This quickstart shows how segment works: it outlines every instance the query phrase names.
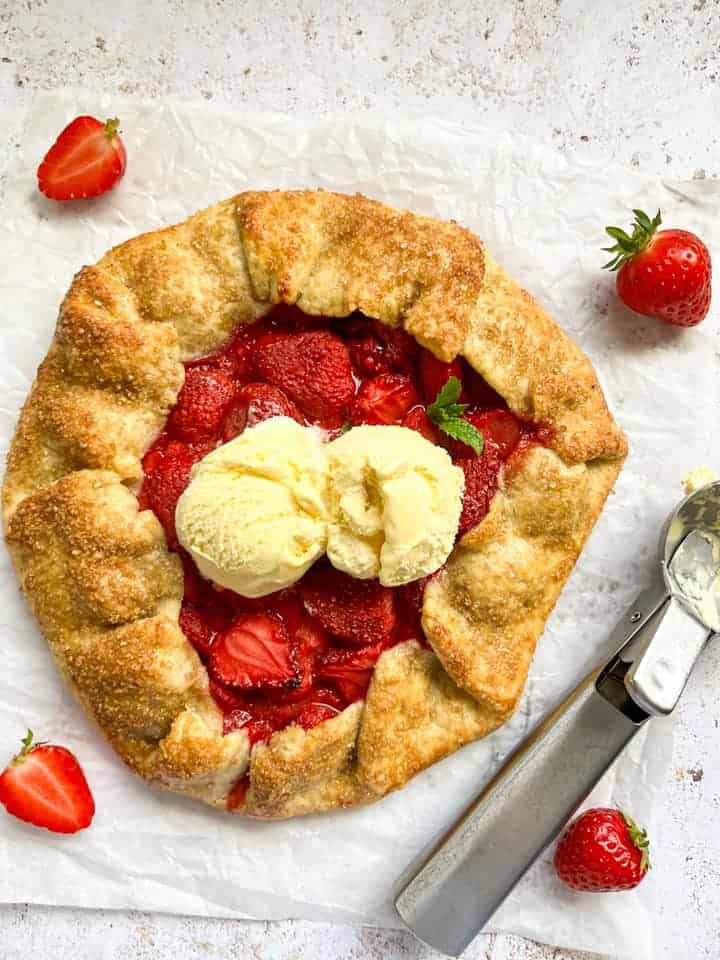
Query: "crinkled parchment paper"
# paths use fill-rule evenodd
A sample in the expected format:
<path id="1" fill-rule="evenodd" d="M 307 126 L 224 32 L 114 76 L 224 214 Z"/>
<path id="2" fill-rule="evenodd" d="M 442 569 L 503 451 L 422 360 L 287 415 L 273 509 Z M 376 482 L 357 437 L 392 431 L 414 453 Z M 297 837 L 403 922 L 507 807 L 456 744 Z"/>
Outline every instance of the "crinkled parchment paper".
<path id="1" fill-rule="evenodd" d="M 503 263 L 550 311 L 591 356 L 613 409 L 630 436 L 632 456 L 542 638 L 520 707 L 506 727 L 421 774 L 403 790 L 369 808 L 279 823 L 247 822 L 147 787 L 124 768 L 65 690 L 19 593 L 7 556 L 0 551 L 2 666 L 0 673 L 0 755 L 9 755 L 28 726 L 78 752 L 98 800 L 93 828 L 72 838 L 52 835 L 0 816 L 0 900 L 264 919 L 295 917 L 397 926 L 390 895 L 406 864 L 450 823 L 513 747 L 605 651 L 607 634 L 636 591 L 650 579 L 660 521 L 680 495 L 680 480 L 688 469 L 711 459 L 709 421 L 716 411 L 716 320 L 688 333 L 628 314 L 614 301 L 612 276 L 601 272 L 604 223 L 627 223 L 630 207 L 662 208 L 667 222 L 700 231 L 710 246 L 720 250 L 720 183 L 667 184 L 622 171 L 571 165 L 556 153 L 515 136 L 456 127 L 425 118 L 295 118 L 163 103 L 147 104 L 70 93 L 37 99 L 5 184 L 0 292 L 0 433 L 5 450 L 37 365 L 46 352 L 61 299 L 78 267 L 96 261 L 111 244 L 182 219 L 206 205 L 248 188 L 322 187 L 370 196 L 443 219 L 455 218 L 478 233 Z M 634 893 L 602 897 L 565 892 L 553 876 L 546 853 L 499 912 L 492 927 L 555 944 L 651 960 L 655 889 L 652 876 Z M 45 200 L 35 190 L 34 171 L 53 137 L 77 112 L 120 116 L 129 157 L 127 174 L 117 189 L 104 198 L 64 207 Z M 599 786 L 592 802 L 618 804 L 650 828 L 671 749 L 671 724 L 655 720 Z"/>

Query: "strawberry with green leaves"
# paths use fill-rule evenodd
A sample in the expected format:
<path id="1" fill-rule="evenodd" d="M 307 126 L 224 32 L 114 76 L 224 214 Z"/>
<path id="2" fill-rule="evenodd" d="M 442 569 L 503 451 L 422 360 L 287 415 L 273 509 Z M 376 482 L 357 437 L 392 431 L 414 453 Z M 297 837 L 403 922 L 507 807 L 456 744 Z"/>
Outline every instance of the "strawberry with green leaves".
<path id="1" fill-rule="evenodd" d="M 575 890 L 586 892 L 606 892 L 632 889 L 640 883 L 649 869 L 649 844 L 647 833 L 621 812 L 611 808 L 594 808 L 584 812 L 569 824 L 559 839 L 554 858 L 555 869 L 560 880 Z"/>
<path id="2" fill-rule="evenodd" d="M 710 306 L 712 269 L 710 253 L 704 243 L 692 232 L 676 229 L 657 230 L 662 221 L 660 211 L 651 219 L 642 210 L 634 209 L 635 220 L 630 234 L 617 227 L 606 227 L 607 232 L 616 243 L 604 250 L 614 255 L 604 267 L 617 272 L 616 287 L 620 299 L 635 312 L 666 321 L 674 325 L 688 327 L 696 325 L 706 317 Z"/>

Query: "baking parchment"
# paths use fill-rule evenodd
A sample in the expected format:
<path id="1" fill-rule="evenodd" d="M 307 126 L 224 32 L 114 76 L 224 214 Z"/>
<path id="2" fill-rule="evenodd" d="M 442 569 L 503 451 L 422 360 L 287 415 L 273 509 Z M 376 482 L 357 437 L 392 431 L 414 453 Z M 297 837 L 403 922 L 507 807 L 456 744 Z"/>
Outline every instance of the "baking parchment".
<path id="1" fill-rule="evenodd" d="M 717 316 L 687 332 L 630 314 L 615 302 L 612 276 L 600 270 L 605 223 L 628 224 L 631 207 L 662 208 L 666 222 L 699 231 L 711 248 L 720 249 L 720 185 L 708 182 L 666 183 L 630 171 L 581 165 L 523 137 L 449 125 L 440 119 L 416 116 L 292 117 L 169 102 L 152 103 L 71 92 L 38 97 L 28 114 L 22 141 L 3 185 L 3 255 L 0 261 L 0 433 L 4 453 L 37 365 L 46 352 L 61 299 L 79 266 L 96 261 L 108 247 L 141 232 L 178 221 L 202 207 L 244 189 L 318 187 L 367 195 L 443 219 L 455 218 L 478 233 L 512 274 L 538 298 L 589 354 L 602 380 L 611 407 L 630 436 L 631 457 L 540 642 L 520 707 L 503 729 L 417 776 L 405 789 L 368 808 L 277 823 L 247 822 L 148 787 L 126 770 L 65 690 L 21 597 L 6 552 L 0 550 L 0 756 L 10 756 L 27 727 L 77 751 L 98 801 L 93 828 L 71 838 L 54 835 L 0 817 L 0 900 L 102 908 L 123 908 L 266 920 L 292 917 L 400 926 L 390 901 L 405 865 L 446 828 L 514 746 L 604 653 L 609 629 L 652 574 L 658 531 L 688 469 L 711 460 L 711 426 L 717 407 Z M 653 871 L 636 892 L 605 896 L 573 894 L 554 880 L 548 850 L 496 915 L 491 927 L 554 944 L 646 960 L 654 960 L 655 890 Z M 62 206 L 46 200 L 36 191 L 34 169 L 63 124 L 82 112 L 120 116 L 128 155 L 128 174 L 107 197 Z M 618 804 L 651 830 L 671 752 L 671 721 L 652 721 L 599 786 L 590 802 Z"/>

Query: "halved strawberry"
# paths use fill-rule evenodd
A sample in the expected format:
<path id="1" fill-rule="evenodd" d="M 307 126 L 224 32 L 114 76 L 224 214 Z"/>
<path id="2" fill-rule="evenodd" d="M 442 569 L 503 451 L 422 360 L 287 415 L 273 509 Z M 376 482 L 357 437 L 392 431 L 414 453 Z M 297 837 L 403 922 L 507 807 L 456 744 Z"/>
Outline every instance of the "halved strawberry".
<path id="1" fill-rule="evenodd" d="M 299 583 L 299 590 L 306 608 L 311 615 L 317 618 L 329 633 L 350 643 L 361 645 L 377 641 L 387 642 L 395 626 L 396 618 L 392 591 L 374 580 L 359 580 L 327 565 L 313 567 Z"/>
<path id="2" fill-rule="evenodd" d="M 283 389 L 303 412 L 329 426 L 340 426 L 345 419 L 355 392 L 348 349 L 341 339 L 330 331 L 312 330 L 300 333 L 277 332 L 258 338 L 254 355 L 255 369 L 262 378 Z"/>
<path id="3" fill-rule="evenodd" d="M 305 423 L 303 415 L 294 403 L 279 388 L 268 384 L 255 382 L 247 384 L 240 389 L 236 399 L 226 411 L 223 426 L 223 440 L 227 442 L 240 435 L 244 430 L 272 417 L 281 416 L 289 417 L 301 424 Z"/>
<path id="4" fill-rule="evenodd" d="M 506 408 L 492 410 L 468 411 L 461 418 L 472 424 L 483 436 L 486 445 L 502 460 L 508 459 L 520 441 L 522 432 L 520 423 L 516 417 Z M 472 456 L 474 452 L 472 448 L 458 440 L 445 437 L 443 441 L 454 458 L 466 458 Z"/>
<path id="5" fill-rule="evenodd" d="M 32 745 L 33 735 L 31 730 L 22 741 L 23 748 L 0 775 L 0 801 L 11 815 L 36 826 L 60 833 L 74 833 L 89 826 L 94 816 L 95 804 L 85 776 L 75 756 L 66 748 L 48 744 Z"/>
<path id="6" fill-rule="evenodd" d="M 403 419 L 401 425 L 414 430 L 419 433 L 432 443 L 437 444 L 441 443 L 441 435 L 436 426 L 428 415 L 424 407 L 420 406 L 416 406 L 407 413 Z"/>
<path id="7" fill-rule="evenodd" d="M 468 459 L 457 460 L 456 465 L 462 468 L 465 476 L 465 486 L 462 511 L 458 529 L 458 539 L 478 524 L 487 514 L 491 500 L 497 488 L 498 477 L 502 462 L 492 449 L 486 448 L 481 456 Z"/>
<path id="8" fill-rule="evenodd" d="M 94 197 L 109 191 L 122 177 L 126 168 L 126 150 L 118 132 L 119 119 L 109 119 L 104 123 L 90 116 L 79 116 L 63 129 L 41 163 L 37 172 L 38 186 L 41 192 L 51 199 L 62 201 Z"/>
<path id="9" fill-rule="evenodd" d="M 219 437 L 226 409 L 236 395 L 237 389 L 235 382 L 226 372 L 216 367 L 205 365 L 190 367 L 186 370 L 185 381 L 178 397 L 177 403 L 168 420 L 168 429 L 175 437 L 188 443 L 195 443 Z"/>
<path id="10" fill-rule="evenodd" d="M 216 638 L 210 654 L 209 669 L 215 678 L 227 685 L 247 689 L 297 686 L 297 664 L 290 647 L 288 635 L 280 618 L 272 613 L 252 613 L 239 616 L 228 630 Z"/>
<path id="11" fill-rule="evenodd" d="M 351 419 L 354 425 L 364 424 L 381 425 L 392 424 L 403 418 L 410 409 L 420 402 L 412 380 L 408 377 L 398 374 L 384 374 L 373 379 L 363 381 L 352 406 Z"/>
<path id="12" fill-rule="evenodd" d="M 209 656 L 215 636 L 215 633 L 203 617 L 200 611 L 187 601 L 183 601 L 179 617 L 179 624 L 184 634 L 201 656 L 205 657 Z"/>
<path id="13" fill-rule="evenodd" d="M 177 501 L 189 483 L 191 469 L 195 462 L 203 455 L 178 441 L 170 441 L 160 456 L 152 455 L 152 469 L 146 469 L 144 479 L 139 496 L 141 509 L 149 508 L 153 510 L 164 528 L 169 545 L 174 547 L 177 543 L 174 518 Z"/>
<path id="14" fill-rule="evenodd" d="M 456 377 L 463 385 L 463 369 L 461 358 L 457 357 L 449 363 L 444 362 L 435 357 L 429 350 L 421 348 L 419 358 L 419 373 L 423 398 L 428 403 L 433 403 L 443 387 L 451 377 Z M 466 402 L 464 388 L 460 395 L 459 402 Z"/>

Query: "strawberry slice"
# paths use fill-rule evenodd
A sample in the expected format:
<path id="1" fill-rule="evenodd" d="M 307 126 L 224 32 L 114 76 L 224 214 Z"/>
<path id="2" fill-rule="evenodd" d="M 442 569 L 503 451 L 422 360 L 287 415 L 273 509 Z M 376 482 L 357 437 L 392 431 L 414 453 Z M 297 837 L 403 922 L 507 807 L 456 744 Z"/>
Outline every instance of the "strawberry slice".
<path id="1" fill-rule="evenodd" d="M 348 349 L 341 339 L 330 331 L 312 330 L 300 333 L 279 332 L 268 334 L 258 339 L 254 355 L 255 369 L 263 379 L 282 388 L 304 413 L 332 427 L 342 425 L 355 392 Z"/>
<path id="2" fill-rule="evenodd" d="M 222 429 L 224 442 L 228 442 L 241 434 L 244 430 L 272 417 L 281 416 L 290 417 L 302 425 L 305 421 L 299 409 L 279 388 L 266 383 L 249 383 L 241 388 L 235 401 L 226 412 Z"/>
<path id="3" fill-rule="evenodd" d="M 470 411 L 463 414 L 461 418 L 472 424 L 482 435 L 487 446 L 502 460 L 507 459 L 515 449 L 520 441 L 522 432 L 520 423 L 516 417 L 506 408 L 492 410 Z M 472 448 L 459 440 L 443 437 L 443 441 L 449 451 L 454 458 L 466 458 L 472 456 L 474 452 Z"/>
<path id="4" fill-rule="evenodd" d="M 172 548 L 178 544 L 175 529 L 175 509 L 180 496 L 188 485 L 192 466 L 201 458 L 202 453 L 176 441 L 170 441 L 161 453 L 157 450 L 146 457 L 144 462 L 151 465 L 151 470 L 146 467 L 144 479 L 139 496 L 141 509 L 152 509 L 160 521 L 165 531 L 168 543 Z"/>
<path id="5" fill-rule="evenodd" d="M 271 609 L 282 617 L 289 634 L 296 648 L 305 650 L 314 655 L 323 653 L 328 646 L 329 640 L 327 632 L 319 621 L 308 613 L 299 597 L 295 594 L 284 591 L 274 597 L 269 605 Z"/>
<path id="6" fill-rule="evenodd" d="M 302 727 L 306 730 L 309 730 L 326 720 L 338 715 L 339 710 L 325 704 L 315 703 L 311 703 L 302 710 L 295 720 L 296 724 Z"/>
<path id="7" fill-rule="evenodd" d="M 422 348 L 419 357 L 419 373 L 423 397 L 426 403 L 433 403 L 443 387 L 451 377 L 456 377 L 463 385 L 463 368 L 461 358 L 457 356 L 451 363 L 445 363 L 434 356 L 429 350 Z M 466 402 L 464 387 L 460 395 L 459 402 Z"/>
<path id="8" fill-rule="evenodd" d="M 287 632 L 281 620 L 277 615 L 269 613 L 251 613 L 239 616 L 227 631 L 220 635 L 213 644 L 209 661 L 209 668 L 214 677 L 221 682 L 230 686 L 249 689 L 298 686 L 296 659 L 291 652 Z"/>
<path id="9" fill-rule="evenodd" d="M 406 414 L 401 423 L 402 426 L 412 429 L 419 433 L 432 443 L 437 444 L 441 443 L 441 438 L 440 433 L 435 425 L 428 415 L 424 407 L 420 406 L 416 406 Z"/>
<path id="10" fill-rule="evenodd" d="M 381 641 L 356 649 L 330 649 L 317 663 L 318 676 L 325 681 L 330 681 L 337 688 L 345 703 L 349 704 L 364 697 L 371 680 L 374 667 L 385 646 Z"/>
<path id="11" fill-rule="evenodd" d="M 414 406 L 420 402 L 412 380 L 408 377 L 398 374 L 386 374 L 363 382 L 352 406 L 351 419 L 354 425 L 366 424 L 379 425 L 392 424 L 401 419 Z"/>
<path id="12" fill-rule="evenodd" d="M 118 132 L 119 119 L 109 119 L 104 123 L 90 116 L 79 116 L 63 129 L 41 163 L 37 172 L 38 186 L 41 192 L 51 199 L 62 201 L 94 197 L 111 190 L 122 177 L 126 168 L 126 150 Z"/>
<path id="13" fill-rule="evenodd" d="M 179 617 L 179 624 L 184 634 L 201 656 L 206 657 L 210 655 L 215 633 L 203 617 L 199 610 L 187 601 L 183 601 Z"/>
<path id="14" fill-rule="evenodd" d="M 300 582 L 299 589 L 307 611 L 318 620 L 329 633 L 350 643 L 362 645 L 378 641 L 384 643 L 388 641 L 396 624 L 396 617 L 392 591 L 373 580 L 358 580 L 326 564 L 310 570 Z"/>
<path id="15" fill-rule="evenodd" d="M 22 749 L 0 775 L 0 801 L 11 815 L 36 826 L 60 833 L 74 833 L 89 826 L 94 816 L 95 804 L 84 774 L 75 756 L 64 747 L 47 744 L 32 745 L 33 733 L 28 730 Z"/>
<path id="16" fill-rule="evenodd" d="M 498 477 L 502 462 L 493 450 L 486 448 L 480 457 L 456 460 L 456 465 L 462 468 L 465 476 L 465 486 L 462 511 L 458 529 L 458 538 L 477 525 L 487 514 L 493 496 L 497 488 Z"/>
<path id="17" fill-rule="evenodd" d="M 236 711 L 243 710 L 247 711 L 247 698 L 245 693 L 236 689 L 225 685 L 215 679 L 209 675 L 209 691 L 223 712 L 227 715 Z"/>
<path id="18" fill-rule="evenodd" d="M 168 429 L 175 437 L 188 443 L 195 443 L 219 437 L 225 411 L 237 392 L 237 387 L 228 373 L 214 366 L 202 365 L 186 369 L 185 381 L 168 421 Z"/>

